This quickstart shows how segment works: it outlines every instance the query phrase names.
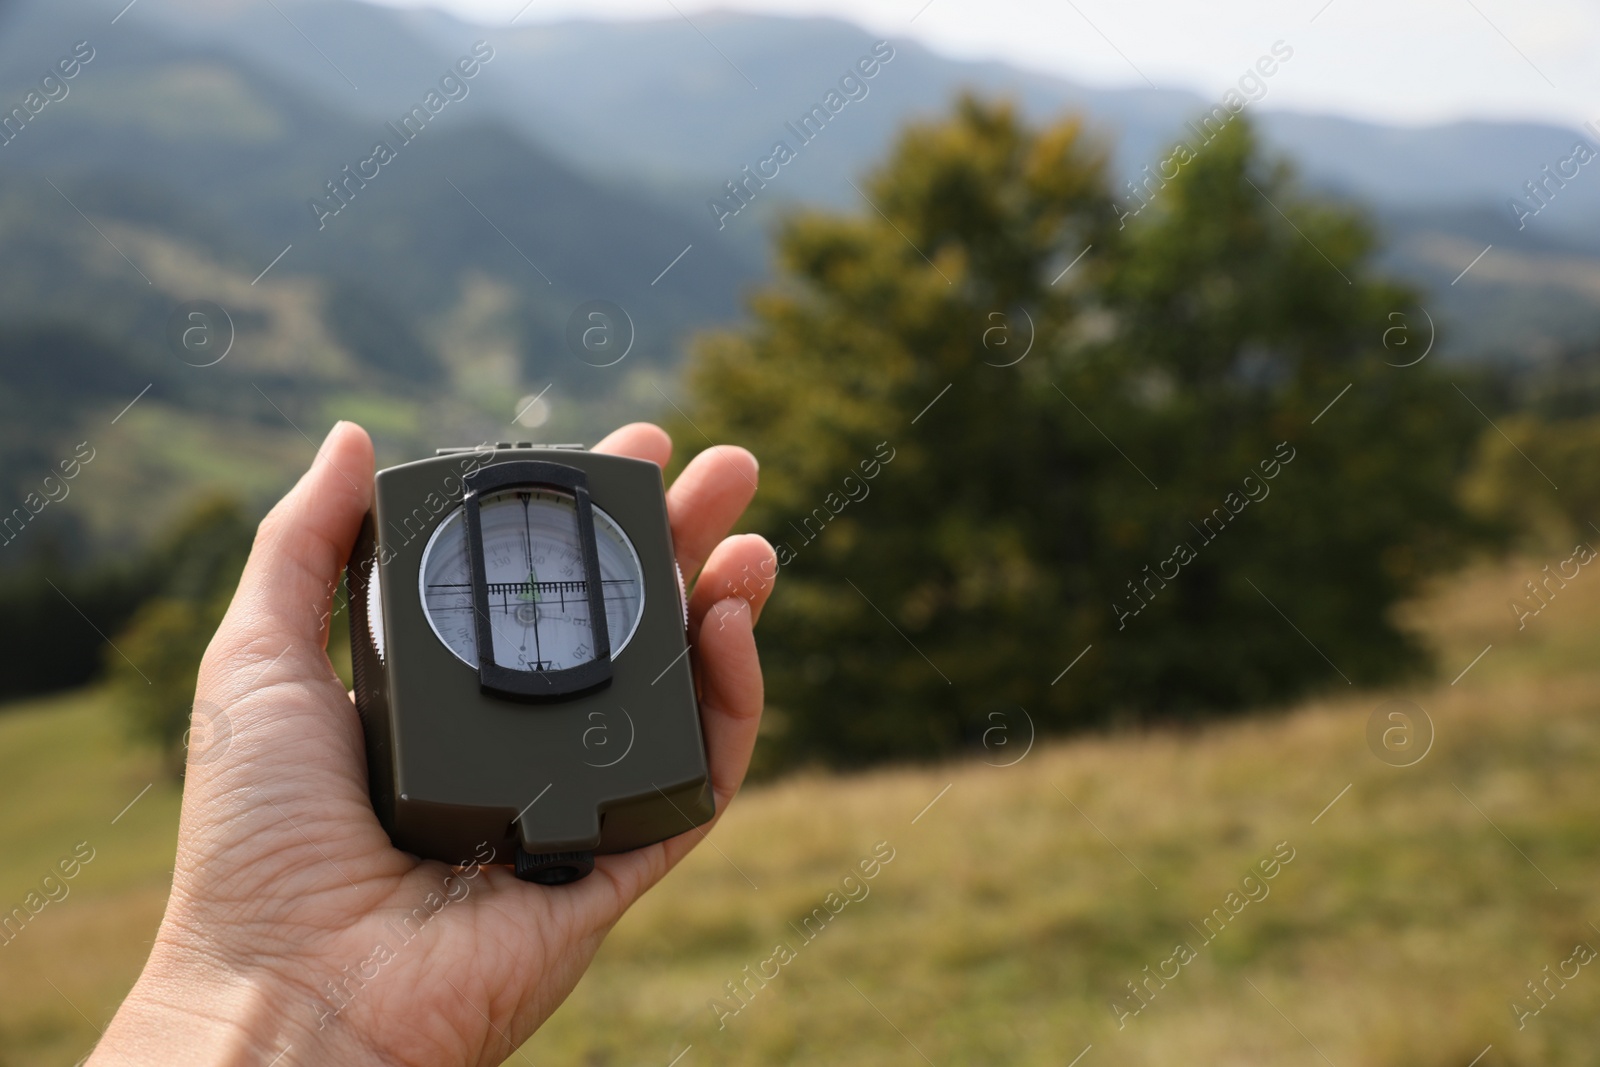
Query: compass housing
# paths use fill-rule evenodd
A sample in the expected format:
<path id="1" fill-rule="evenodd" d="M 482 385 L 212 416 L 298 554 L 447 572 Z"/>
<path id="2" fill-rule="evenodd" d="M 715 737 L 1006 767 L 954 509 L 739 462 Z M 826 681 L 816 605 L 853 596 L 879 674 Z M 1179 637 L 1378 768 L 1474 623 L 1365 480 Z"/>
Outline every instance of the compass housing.
<path id="1" fill-rule="evenodd" d="M 647 461 L 587 452 L 575 446 L 499 445 L 442 453 L 377 473 L 374 500 L 347 567 L 355 698 L 365 734 L 369 790 L 378 818 L 397 847 L 429 859 L 464 865 L 487 845 L 530 880 L 560 883 L 587 873 L 582 854 L 623 852 L 663 840 L 709 821 L 715 809 L 685 632 L 684 594 L 674 557 L 660 468 Z M 573 493 L 596 651 L 586 664 L 569 671 L 514 670 L 493 662 L 483 608 L 486 583 L 477 502 L 490 494 L 525 486 Z M 481 662 L 471 665 L 450 649 L 429 621 L 420 581 L 425 552 L 439 527 L 463 509 L 471 559 Z M 591 506 L 602 510 L 630 541 L 642 574 L 642 612 L 626 646 L 613 653 L 600 597 Z M 538 859 L 564 857 L 547 871 Z"/>

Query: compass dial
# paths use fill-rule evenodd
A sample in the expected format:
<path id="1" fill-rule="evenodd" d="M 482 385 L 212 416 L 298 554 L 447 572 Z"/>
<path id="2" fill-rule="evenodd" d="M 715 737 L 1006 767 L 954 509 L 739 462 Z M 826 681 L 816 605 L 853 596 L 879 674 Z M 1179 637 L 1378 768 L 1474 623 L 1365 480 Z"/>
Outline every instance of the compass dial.
<path id="1" fill-rule="evenodd" d="M 575 497 L 560 490 L 532 487 L 505 490 L 484 496 L 479 503 L 494 663 L 511 670 L 552 671 L 574 668 L 597 658 Z M 436 635 L 459 659 L 476 668 L 479 660 L 464 509 L 458 507 L 436 530 L 424 551 L 420 581 L 424 611 Z M 600 507 L 591 505 L 611 653 L 614 659 L 629 642 L 643 613 L 643 576 L 637 553 L 624 532 Z"/>

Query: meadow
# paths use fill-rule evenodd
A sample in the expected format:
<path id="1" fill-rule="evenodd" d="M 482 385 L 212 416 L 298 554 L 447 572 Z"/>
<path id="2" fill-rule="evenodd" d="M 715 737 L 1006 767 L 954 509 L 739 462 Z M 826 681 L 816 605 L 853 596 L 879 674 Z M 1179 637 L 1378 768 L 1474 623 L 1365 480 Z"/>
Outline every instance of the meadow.
<path id="1" fill-rule="evenodd" d="M 1194 730 L 1139 730 L 1025 747 L 1025 732 L 970 759 L 856 775 L 805 774 L 747 789 L 713 838 L 619 924 L 577 992 L 512 1062 L 696 1067 L 707 1064 L 1303 1065 L 1445 1067 L 1593 1064 L 1600 968 L 1569 963 L 1578 944 L 1600 947 L 1600 717 L 1600 580 L 1584 573 L 1520 630 L 1508 603 L 1543 560 L 1482 565 L 1442 582 L 1405 614 L 1437 649 L 1438 676 L 1392 692 L 1331 691 L 1315 700 Z M 95 690 L 13 706 L 0 714 L 0 905 L 10 908 L 81 841 L 95 850 L 60 899 L 0 948 L 0 1067 L 76 1063 L 136 976 L 160 916 L 173 854 L 179 795 L 151 755 L 128 748 L 107 697 Z M 1433 727 L 1403 759 L 1368 738 L 1374 713 L 1396 699 L 1422 708 Z"/>

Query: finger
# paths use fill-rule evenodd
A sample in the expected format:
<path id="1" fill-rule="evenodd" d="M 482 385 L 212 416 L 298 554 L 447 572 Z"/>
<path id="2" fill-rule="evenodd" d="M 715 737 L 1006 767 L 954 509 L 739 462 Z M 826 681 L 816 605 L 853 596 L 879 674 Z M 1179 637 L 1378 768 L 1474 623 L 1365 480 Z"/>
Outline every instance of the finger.
<path id="1" fill-rule="evenodd" d="M 700 709 L 716 812 L 712 822 L 666 840 L 659 848 L 599 858 L 596 871 L 605 871 L 615 892 L 599 899 L 598 912 L 609 923 L 694 849 L 721 818 L 745 778 L 756 741 L 764 698 L 762 677 L 754 637 L 750 602 L 738 596 L 716 602 L 703 620 L 702 637 L 695 650 L 697 671 L 701 680 Z"/>
<path id="2" fill-rule="evenodd" d="M 763 682 L 752 631 L 754 616 L 771 592 L 777 567 L 772 548 L 759 535 L 744 535 L 723 541 L 712 553 L 696 591 L 705 606 L 691 610 L 691 624 L 698 636 L 692 639 L 700 688 L 701 720 L 718 821 L 745 778 L 755 744 L 763 702 Z M 597 923 L 610 923 L 645 890 L 660 879 L 706 836 L 710 824 L 671 838 L 659 847 L 622 855 L 599 857 L 596 870 L 605 873 L 613 892 L 596 896 Z M 739 588 L 739 594 L 718 599 L 712 592 L 747 571 L 772 575 L 759 587 Z"/>
<path id="3" fill-rule="evenodd" d="M 736 792 L 748 766 L 763 703 L 763 681 L 753 636 L 756 615 L 773 588 L 776 566 L 773 550 L 759 535 L 745 535 L 722 542 L 708 561 L 699 588 L 721 588 L 730 583 L 730 577 L 751 570 L 770 575 L 760 586 L 721 597 L 709 595 L 703 611 L 691 614 L 700 680 L 702 723 L 718 809 Z"/>
<path id="4" fill-rule="evenodd" d="M 753 454 L 738 446 L 718 445 L 708 449 L 695 457 L 673 483 L 667 495 L 668 510 L 678 562 L 687 582 L 692 580 L 709 553 L 725 536 L 746 508 L 756 492 L 759 466 Z"/>
<path id="5" fill-rule="evenodd" d="M 691 642 L 697 640 L 700 628 L 711 615 L 712 608 L 718 602 L 730 597 L 740 597 L 751 604 L 752 623 L 759 620 L 761 610 L 771 594 L 779 568 L 774 550 L 764 538 L 754 533 L 727 538 L 714 549 L 690 597 L 689 612 Z"/>
<path id="6" fill-rule="evenodd" d="M 648 460 L 664 467 L 670 458 L 672 445 L 669 435 L 658 426 L 650 423 L 639 422 L 623 426 L 609 434 L 591 450 L 596 452 Z"/>
<path id="7" fill-rule="evenodd" d="M 373 449 L 367 433 L 354 423 L 340 422 L 332 428 L 308 471 L 262 521 L 236 593 L 219 637 L 229 637 L 235 644 L 252 645 L 257 641 L 300 643 L 320 654 L 324 648 L 329 606 L 371 500 L 374 471 Z"/>
<path id="8" fill-rule="evenodd" d="M 764 696 L 763 681 L 754 637 L 751 604 L 741 597 L 730 597 L 715 603 L 705 617 L 696 651 L 701 683 L 701 715 L 711 779 L 719 814 L 740 787 L 748 769 L 759 726 Z"/>

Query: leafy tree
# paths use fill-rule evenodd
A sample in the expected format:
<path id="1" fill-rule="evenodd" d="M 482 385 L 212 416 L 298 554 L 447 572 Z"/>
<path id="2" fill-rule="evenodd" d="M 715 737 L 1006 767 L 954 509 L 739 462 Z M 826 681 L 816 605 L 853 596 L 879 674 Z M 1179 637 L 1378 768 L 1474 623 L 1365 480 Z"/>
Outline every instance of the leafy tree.
<path id="1" fill-rule="evenodd" d="M 1421 653 L 1389 621 L 1389 609 L 1469 536 L 1452 494 L 1477 418 L 1423 366 L 1385 366 L 1382 332 L 1415 297 L 1371 277 L 1372 231 L 1346 211 L 1303 201 L 1284 169 L 1263 164 L 1242 118 L 1192 153 L 1134 216 L 1107 193 L 1103 153 L 1074 118 L 1033 130 L 1009 106 L 964 96 L 948 120 L 908 127 L 885 165 L 862 184 L 870 205 L 856 214 L 792 216 L 778 233 L 779 281 L 753 298 L 754 326 L 704 338 L 690 368 L 695 402 L 678 438 L 740 441 L 762 457 L 762 489 L 750 521 L 779 547 L 782 592 L 764 621 L 773 762 L 852 763 L 944 753 L 975 742 L 1003 713 L 1020 743 L 1023 707 L 1041 730 L 1058 731 L 1133 716 L 1198 716 L 1291 696 L 1313 685 L 1376 682 L 1418 665 Z M 1192 558 L 1171 563 L 1184 540 Z"/>
<path id="2" fill-rule="evenodd" d="M 141 605 L 106 656 L 108 673 L 134 737 L 161 748 L 174 776 L 181 771 L 199 663 L 230 601 L 251 542 L 253 528 L 235 502 L 226 498 L 210 498 L 200 502 L 148 553 L 146 567 L 165 576 L 160 591 Z"/>

